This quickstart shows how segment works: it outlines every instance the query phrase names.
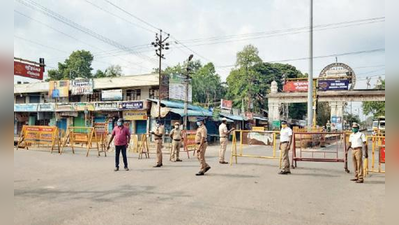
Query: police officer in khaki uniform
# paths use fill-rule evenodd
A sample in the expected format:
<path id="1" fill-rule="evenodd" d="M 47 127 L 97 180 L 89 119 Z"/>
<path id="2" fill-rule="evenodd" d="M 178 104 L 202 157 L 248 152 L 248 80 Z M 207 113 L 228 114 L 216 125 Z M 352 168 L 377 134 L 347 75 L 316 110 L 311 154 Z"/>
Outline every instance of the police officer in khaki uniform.
<path id="1" fill-rule="evenodd" d="M 205 158 L 205 154 L 207 146 L 207 130 L 204 123 L 204 119 L 200 117 L 197 121 L 198 128 L 196 133 L 195 140 L 195 141 L 197 145 L 197 157 L 199 161 L 201 166 L 200 171 L 195 175 L 198 176 L 203 176 L 211 167 L 206 163 Z"/>
<path id="2" fill-rule="evenodd" d="M 352 159 L 355 171 L 355 178 L 350 180 L 355 182 L 358 183 L 362 183 L 364 182 L 363 173 L 363 154 L 362 150 L 364 145 L 365 151 L 365 155 L 364 153 L 365 158 L 368 158 L 368 148 L 365 135 L 361 132 L 359 130 L 359 126 L 357 123 L 353 123 L 352 128 L 352 133 L 349 138 L 349 146 L 347 150 L 348 152 L 351 147 L 352 151 Z"/>
<path id="3" fill-rule="evenodd" d="M 223 117 L 222 122 L 219 127 L 220 146 L 219 155 L 219 163 L 222 164 L 227 164 L 229 163 L 225 161 L 225 154 L 228 142 L 228 137 L 230 133 L 230 132 L 234 130 L 234 128 L 233 128 L 230 130 L 227 129 L 227 119 Z"/>
<path id="4" fill-rule="evenodd" d="M 161 122 L 161 121 L 158 120 L 157 122 L 156 129 L 155 131 L 151 131 L 151 135 L 152 133 L 154 136 L 155 141 L 157 150 L 157 163 L 155 167 L 161 167 L 163 166 L 162 161 L 162 147 L 163 143 L 164 127 Z"/>
<path id="5" fill-rule="evenodd" d="M 180 160 L 179 158 L 179 154 L 182 137 L 182 131 L 181 131 L 179 122 L 175 122 L 174 127 L 174 129 L 170 132 L 170 136 L 172 140 L 172 151 L 171 160 L 175 162 L 182 162 L 181 158 Z"/>

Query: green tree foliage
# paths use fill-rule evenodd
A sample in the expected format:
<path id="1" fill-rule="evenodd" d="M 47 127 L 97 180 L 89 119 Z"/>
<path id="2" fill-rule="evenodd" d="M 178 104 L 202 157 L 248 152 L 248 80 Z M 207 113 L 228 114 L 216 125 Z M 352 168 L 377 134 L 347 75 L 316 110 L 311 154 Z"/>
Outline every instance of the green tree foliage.
<path id="1" fill-rule="evenodd" d="M 122 76 L 122 69 L 120 65 L 112 65 L 108 67 L 105 71 L 105 76 L 108 77 L 118 77 Z"/>
<path id="2" fill-rule="evenodd" d="M 321 126 L 325 126 L 328 120 L 330 120 L 330 110 L 329 103 L 327 102 L 322 102 L 317 104 L 316 119 L 316 121 L 317 125 Z M 305 116 L 307 112 L 306 107 L 306 102 L 305 105 L 305 110 L 304 114 Z"/>
<path id="3" fill-rule="evenodd" d="M 98 69 L 94 75 L 95 78 L 102 78 L 106 77 L 106 75 L 103 71 L 99 70 Z"/>
<path id="4" fill-rule="evenodd" d="M 363 113 L 366 115 L 371 114 L 375 117 L 381 116 L 385 116 L 385 102 L 363 102 L 362 109 L 363 107 Z M 385 80 L 382 80 L 381 85 L 376 85 L 375 89 L 385 89 Z"/>
<path id="5" fill-rule="evenodd" d="M 281 92 L 283 85 L 283 78 L 292 78 L 307 77 L 293 66 L 288 64 L 272 63 L 264 63 L 258 55 L 258 51 L 256 47 L 248 45 L 241 51 L 237 53 L 236 68 L 232 70 L 227 78 L 228 91 L 226 97 L 234 102 L 234 107 L 242 107 L 243 100 L 244 98 L 244 109 L 249 110 L 251 105 L 253 107 L 251 111 L 260 113 L 262 109 L 267 109 L 267 101 L 266 96 L 270 90 L 271 82 L 275 80 L 278 84 L 279 89 Z M 290 106 L 290 117 L 293 118 L 302 117 L 304 108 L 303 104 L 294 104 Z M 248 102 L 252 101 L 250 105 Z M 305 113 L 306 111 L 306 105 L 305 107 Z"/>
<path id="6" fill-rule="evenodd" d="M 73 79 L 78 77 L 87 78 L 92 78 L 92 73 L 90 72 L 94 69 L 91 66 L 93 59 L 93 55 L 88 51 L 83 50 L 73 51 L 69 58 L 64 61 L 64 63 L 58 63 L 58 69 L 48 71 L 49 80 Z"/>

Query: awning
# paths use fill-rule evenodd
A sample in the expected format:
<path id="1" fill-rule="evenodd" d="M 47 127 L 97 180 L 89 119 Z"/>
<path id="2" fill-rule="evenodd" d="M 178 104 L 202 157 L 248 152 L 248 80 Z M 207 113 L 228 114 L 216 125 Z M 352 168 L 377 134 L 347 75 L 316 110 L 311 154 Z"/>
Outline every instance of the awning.
<path id="1" fill-rule="evenodd" d="M 253 117 L 253 119 L 264 121 L 268 121 L 268 119 L 263 117 Z"/>
<path id="2" fill-rule="evenodd" d="M 225 118 L 228 123 L 234 123 L 234 121 L 230 119 Z M 223 118 L 221 117 L 220 116 L 219 121 L 222 121 Z"/>
<path id="3" fill-rule="evenodd" d="M 222 116 L 235 121 L 242 121 L 246 120 L 244 118 L 240 116 L 231 115 L 223 114 L 219 114 Z"/>
<path id="4" fill-rule="evenodd" d="M 212 113 L 211 112 L 203 111 L 192 110 L 188 110 L 187 115 L 184 113 L 184 109 L 170 108 L 170 112 L 172 112 L 178 114 L 183 117 L 183 116 L 198 117 L 196 116 L 203 117 L 212 117 Z"/>

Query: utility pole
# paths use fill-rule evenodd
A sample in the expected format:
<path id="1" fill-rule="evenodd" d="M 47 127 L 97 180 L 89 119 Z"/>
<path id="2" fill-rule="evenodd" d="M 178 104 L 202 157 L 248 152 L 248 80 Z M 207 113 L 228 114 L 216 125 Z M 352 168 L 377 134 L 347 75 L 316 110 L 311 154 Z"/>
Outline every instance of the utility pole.
<path id="1" fill-rule="evenodd" d="M 162 59 L 165 59 L 164 55 L 162 52 L 162 50 L 168 50 L 169 48 L 169 43 L 166 42 L 166 41 L 170 36 L 170 34 L 167 34 L 167 37 L 163 39 L 162 35 L 162 31 L 161 29 L 158 36 L 158 32 L 156 35 L 156 39 L 155 42 L 150 43 L 156 48 L 156 54 L 159 58 L 159 69 L 158 67 L 159 73 L 159 78 L 158 105 L 158 120 L 162 119 L 161 118 L 161 99 L 162 99 L 161 95 L 162 75 Z"/>
<path id="2" fill-rule="evenodd" d="M 182 129 L 188 130 L 188 125 L 187 127 L 188 119 L 188 100 L 189 90 L 190 72 L 191 68 L 190 70 L 189 64 L 193 57 L 193 55 L 191 54 L 188 59 L 187 62 L 186 72 L 185 81 L 185 93 L 184 110 L 184 128 Z"/>
<path id="3" fill-rule="evenodd" d="M 308 86 L 308 104 L 307 102 L 308 127 L 309 131 L 312 128 L 313 124 L 313 106 L 314 108 L 313 101 L 313 0 L 310 0 L 310 43 L 309 50 L 310 56 L 309 67 Z"/>

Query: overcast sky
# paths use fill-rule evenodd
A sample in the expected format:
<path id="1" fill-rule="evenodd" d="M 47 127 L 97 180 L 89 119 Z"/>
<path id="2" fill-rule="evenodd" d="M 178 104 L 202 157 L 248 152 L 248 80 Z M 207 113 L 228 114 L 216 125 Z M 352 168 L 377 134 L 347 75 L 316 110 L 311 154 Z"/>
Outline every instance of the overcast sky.
<path id="1" fill-rule="evenodd" d="M 309 57 L 309 33 L 300 28 L 309 26 L 309 0 L 167 0 L 80 0 L 37 0 L 35 5 L 29 0 L 16 0 L 14 10 L 14 56 L 37 61 L 41 57 L 45 58 L 48 68 L 57 67 L 57 63 L 66 59 L 72 51 L 82 49 L 89 50 L 96 56 L 93 65 L 94 70 L 107 68 L 110 64 L 118 64 L 122 66 L 124 74 L 131 75 L 147 73 L 159 65 L 153 48 L 150 44 L 155 38 L 155 28 L 161 28 L 172 36 L 170 39 L 171 49 L 165 53 L 166 59 L 162 67 L 184 61 L 192 53 L 204 63 L 212 61 L 224 81 L 236 60 L 236 53 L 246 45 L 253 44 L 259 49 L 261 58 L 265 61 L 276 61 Z M 357 75 L 358 80 L 356 88 L 366 88 L 365 77 L 370 76 L 374 85 L 379 75 L 385 77 L 385 50 L 385 33 L 384 26 L 385 8 L 384 1 L 376 0 L 314 0 L 314 56 L 324 56 L 365 51 L 365 53 L 339 56 L 337 61 L 345 63 L 352 67 Z M 316 58 L 314 62 L 314 73 L 316 77 L 326 65 L 335 62 L 335 56 L 321 58 Z M 50 13 L 55 12 L 86 31 L 86 33 L 65 24 L 47 15 L 43 14 L 41 10 Z M 305 73 L 309 72 L 308 60 L 282 61 L 292 64 Z M 125 52 L 120 48 L 131 49 Z M 366 51 L 381 49 L 375 52 Z M 28 6 L 19 2 L 24 1 Z"/>

